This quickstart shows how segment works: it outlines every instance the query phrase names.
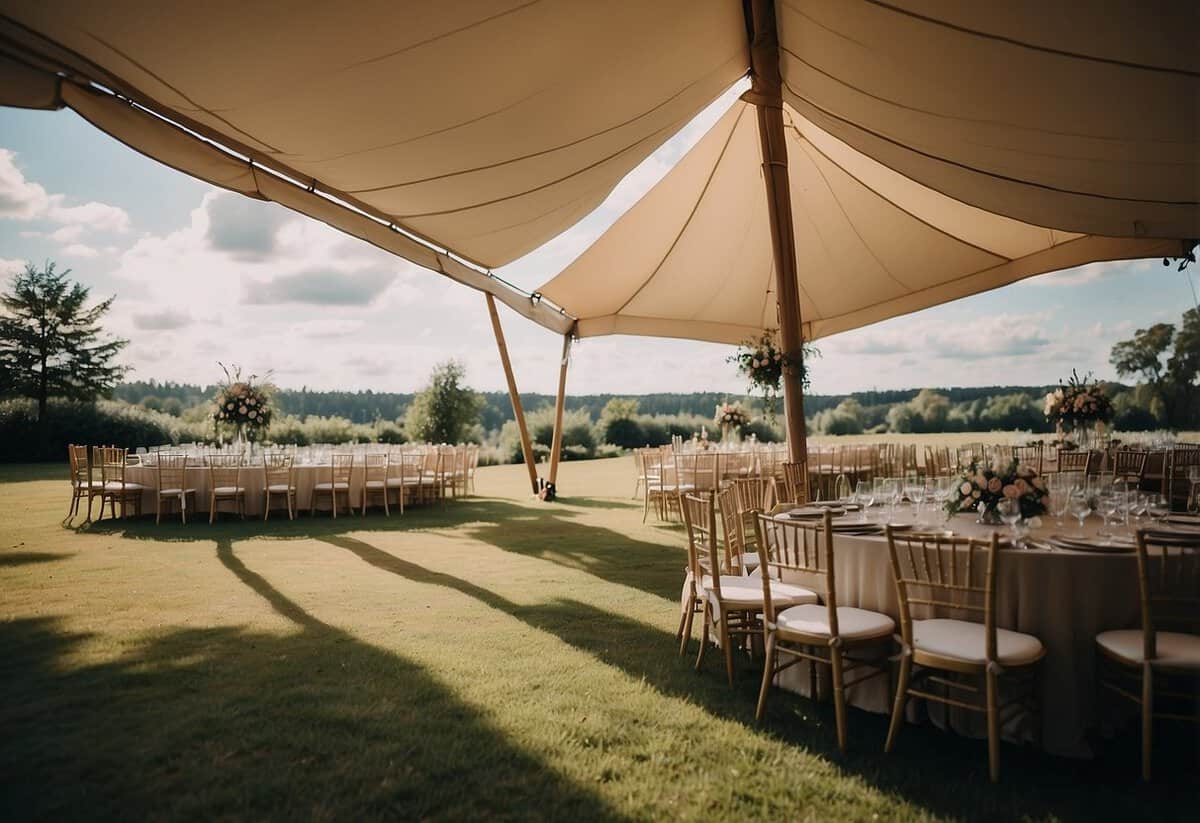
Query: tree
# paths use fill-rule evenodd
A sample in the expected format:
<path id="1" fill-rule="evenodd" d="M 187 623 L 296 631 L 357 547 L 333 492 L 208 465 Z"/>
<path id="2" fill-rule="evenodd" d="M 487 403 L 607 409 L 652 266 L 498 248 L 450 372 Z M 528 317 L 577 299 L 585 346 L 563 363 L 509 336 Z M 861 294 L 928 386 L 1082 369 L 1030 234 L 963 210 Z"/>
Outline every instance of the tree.
<path id="1" fill-rule="evenodd" d="M 1185 312 L 1178 330 L 1172 324 L 1157 324 L 1147 329 L 1139 329 L 1132 340 L 1121 341 L 1114 345 L 1110 361 L 1121 376 L 1141 377 L 1153 397 L 1153 410 L 1170 427 L 1180 429 L 1200 421 L 1200 307 Z"/>
<path id="2" fill-rule="evenodd" d="M 432 371 L 429 385 L 414 398 L 405 415 L 405 431 L 412 440 L 436 443 L 458 443 L 467 429 L 478 421 L 483 405 L 483 398 L 477 393 L 462 385 L 466 370 L 461 363 L 451 360 L 438 364 Z"/>
<path id="3" fill-rule="evenodd" d="M 0 296 L 0 394 L 25 396 L 37 399 L 39 424 L 44 420 L 49 397 L 88 401 L 109 394 L 128 369 L 112 362 L 129 341 L 103 337 L 99 321 L 110 308 L 114 297 L 87 308 L 89 288 L 68 279 L 71 270 L 56 272 L 54 262 L 47 262 L 41 271 L 31 264 L 13 278 L 11 291 Z"/>
<path id="4" fill-rule="evenodd" d="M 1151 411 L 1161 411 L 1161 416 L 1170 422 L 1173 410 L 1173 394 L 1168 385 L 1168 372 L 1165 360 L 1174 340 L 1175 328 L 1172 324 L 1160 323 L 1145 329 L 1138 329 L 1131 340 L 1120 341 L 1114 345 L 1110 357 L 1110 362 L 1121 377 L 1140 377 L 1152 392 L 1160 408 Z"/>

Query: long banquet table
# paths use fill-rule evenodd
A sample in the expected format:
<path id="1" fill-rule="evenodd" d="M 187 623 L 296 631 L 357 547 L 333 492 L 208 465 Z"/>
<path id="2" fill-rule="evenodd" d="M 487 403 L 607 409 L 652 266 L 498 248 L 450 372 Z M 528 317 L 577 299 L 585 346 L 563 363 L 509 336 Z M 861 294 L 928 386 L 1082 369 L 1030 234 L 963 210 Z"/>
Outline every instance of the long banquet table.
<path id="1" fill-rule="evenodd" d="M 293 468 L 296 488 L 296 510 L 308 511 L 315 483 L 330 480 L 330 465 L 298 464 Z M 245 509 L 246 515 L 261 515 L 263 510 L 265 479 L 265 471 L 262 465 L 249 465 L 241 468 L 241 484 L 246 490 Z M 127 482 L 139 483 L 145 487 L 142 498 L 143 511 L 154 511 L 157 485 L 157 469 L 152 466 L 129 466 L 125 469 Z M 209 512 L 210 475 L 207 467 L 189 465 L 186 470 L 186 487 L 196 489 L 195 509 L 205 513 Z M 356 464 L 352 469 L 350 483 L 350 500 L 353 506 L 358 505 L 364 480 L 364 467 Z M 272 508 L 285 506 L 282 495 L 274 495 L 272 502 Z M 328 498 L 324 497 L 320 505 L 328 510 Z M 232 506 L 225 506 L 220 511 L 232 510 Z M 344 506 L 339 495 L 339 508 Z"/>
<path id="2" fill-rule="evenodd" d="M 1047 650 L 1039 677 L 1042 745 L 1050 753 L 1080 757 L 1092 754 L 1085 738 L 1098 719 L 1094 637 L 1102 631 L 1140 626 L 1135 555 L 1041 548 L 1002 548 L 997 563 L 997 626 L 1038 636 Z M 835 575 L 839 605 L 850 605 L 885 613 L 898 620 L 898 601 L 886 539 L 883 535 L 835 534 Z M 848 690 L 850 704 L 873 712 L 888 713 L 887 684 L 875 677 Z M 975 515 L 957 515 L 947 525 L 956 535 L 986 537 L 997 527 L 975 524 Z M 807 694 L 809 681 L 806 668 L 798 665 L 780 674 L 779 685 Z M 983 726 L 963 711 L 952 710 L 948 725 L 967 734 L 980 734 Z M 1030 535 L 1036 540 L 1054 533 L 1075 533 L 1079 529 L 1073 519 L 1060 529 L 1050 517 Z M 1027 719 L 1019 717 L 1003 731 L 1009 739 L 1027 740 L 1034 736 Z M 947 719 L 940 707 L 930 707 L 930 719 L 945 726 Z M 918 718 L 916 701 L 909 700 L 909 719 Z M 1100 522 L 1092 517 L 1085 530 L 1094 534 Z"/>

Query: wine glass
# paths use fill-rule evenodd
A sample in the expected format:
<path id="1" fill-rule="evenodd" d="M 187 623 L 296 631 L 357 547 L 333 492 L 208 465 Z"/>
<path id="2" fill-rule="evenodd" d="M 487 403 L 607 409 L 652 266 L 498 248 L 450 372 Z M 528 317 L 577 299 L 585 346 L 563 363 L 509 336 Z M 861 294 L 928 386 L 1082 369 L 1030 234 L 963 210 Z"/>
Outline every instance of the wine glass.
<path id="1" fill-rule="evenodd" d="M 868 518 L 868 509 L 875 503 L 875 496 L 873 484 L 869 481 L 864 480 L 857 483 L 854 496 L 856 501 L 860 506 L 859 522 L 867 522 Z"/>
<path id="2" fill-rule="evenodd" d="M 1110 517 L 1116 514 L 1119 508 L 1119 495 L 1110 487 L 1097 496 L 1096 508 L 1102 518 L 1102 524 L 1096 535 L 1107 538 L 1113 536 L 1109 526 Z"/>
<path id="3" fill-rule="evenodd" d="M 1084 526 L 1084 521 L 1093 511 L 1091 499 L 1086 491 L 1077 491 L 1072 493 L 1069 500 L 1068 509 L 1069 513 L 1079 521 L 1079 537 L 1085 537 Z"/>
<path id="4" fill-rule="evenodd" d="M 996 510 L 1002 522 L 1009 526 L 1010 531 L 1013 542 L 1016 546 L 1018 537 L 1017 530 L 1017 525 L 1022 517 L 1019 500 L 1006 497 L 1002 499 L 997 503 Z"/>
<path id="5" fill-rule="evenodd" d="M 834 498 L 838 501 L 847 501 L 851 495 L 851 488 L 849 480 L 845 474 L 839 474 L 836 479 L 834 490 Z"/>
<path id="6" fill-rule="evenodd" d="M 1148 496 L 1147 505 L 1147 513 L 1153 520 L 1160 525 L 1162 520 L 1170 513 L 1170 507 L 1169 502 L 1165 496 L 1161 494 L 1152 494 Z"/>

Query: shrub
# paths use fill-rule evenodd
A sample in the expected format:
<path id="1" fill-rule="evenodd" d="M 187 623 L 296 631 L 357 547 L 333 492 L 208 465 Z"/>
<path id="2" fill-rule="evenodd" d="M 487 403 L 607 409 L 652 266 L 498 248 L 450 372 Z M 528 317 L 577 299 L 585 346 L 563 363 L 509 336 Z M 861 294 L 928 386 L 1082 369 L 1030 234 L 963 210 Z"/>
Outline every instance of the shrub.
<path id="1" fill-rule="evenodd" d="M 110 445 L 132 449 L 177 443 L 176 421 L 171 416 L 128 404 L 111 401 L 91 403 L 51 399 L 48 404 L 46 418 L 41 427 L 36 420 L 36 403 L 31 400 L 12 400 L 0 402 L 0 442 L 5 443 L 0 458 L 5 462 L 36 461 L 61 461 L 65 459 L 67 444 Z"/>

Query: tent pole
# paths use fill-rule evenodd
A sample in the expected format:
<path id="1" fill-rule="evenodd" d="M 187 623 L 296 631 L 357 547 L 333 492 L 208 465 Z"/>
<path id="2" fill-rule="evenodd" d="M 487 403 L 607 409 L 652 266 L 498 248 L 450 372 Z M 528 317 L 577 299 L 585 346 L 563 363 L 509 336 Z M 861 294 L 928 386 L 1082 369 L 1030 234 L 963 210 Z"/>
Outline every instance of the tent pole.
<path id="1" fill-rule="evenodd" d="M 753 37 L 751 45 L 752 87 L 742 98 L 756 105 L 776 277 L 777 299 L 782 349 L 789 359 L 799 362 L 803 352 L 802 322 L 797 277 L 796 253 L 791 211 L 786 142 L 783 118 L 778 44 L 774 0 L 752 0 L 750 8 Z M 801 374 L 785 367 L 783 378 L 787 436 L 791 461 L 802 462 L 807 460 L 806 432 Z"/>
<path id="2" fill-rule="evenodd" d="M 549 480 L 551 484 L 557 485 L 557 472 L 562 448 L 563 432 L 563 421 L 565 402 L 565 392 L 569 353 L 571 342 L 571 334 L 564 334 L 561 363 L 556 401 L 555 416 L 549 471 Z"/>
<path id="3" fill-rule="evenodd" d="M 486 298 L 490 317 L 500 356 L 515 417 L 520 435 L 522 450 L 533 493 L 538 493 L 538 481 L 537 470 L 522 405 L 520 400 L 493 294 L 487 293 Z"/>

